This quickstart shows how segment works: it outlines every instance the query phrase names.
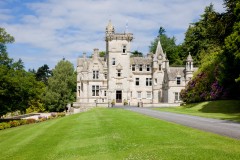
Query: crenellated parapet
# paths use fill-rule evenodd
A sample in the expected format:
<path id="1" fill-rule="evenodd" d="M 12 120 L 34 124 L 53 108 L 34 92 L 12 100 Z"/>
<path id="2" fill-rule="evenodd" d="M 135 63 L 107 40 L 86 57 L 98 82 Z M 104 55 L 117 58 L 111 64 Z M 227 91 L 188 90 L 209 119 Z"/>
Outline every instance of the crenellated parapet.
<path id="1" fill-rule="evenodd" d="M 105 40 L 105 41 L 120 40 L 125 40 L 129 42 L 133 40 L 133 34 L 131 33 L 122 33 L 124 34 L 118 33 L 113 33 L 115 34 L 106 35 Z"/>

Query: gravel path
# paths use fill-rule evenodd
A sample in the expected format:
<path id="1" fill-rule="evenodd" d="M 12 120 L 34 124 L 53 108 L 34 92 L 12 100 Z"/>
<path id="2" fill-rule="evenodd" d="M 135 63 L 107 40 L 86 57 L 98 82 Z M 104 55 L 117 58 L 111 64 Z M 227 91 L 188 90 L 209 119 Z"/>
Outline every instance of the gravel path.
<path id="1" fill-rule="evenodd" d="M 230 121 L 224 120 L 220 120 L 216 119 L 206 118 L 195 116 L 181 114 L 166 112 L 153 110 L 149 108 L 128 107 L 127 107 L 123 107 L 124 109 L 132 111 L 146 115 L 160 119 L 180 124 L 186 126 L 198 129 L 209 132 L 215 133 L 221 135 L 226 136 L 237 139 L 240 139 L 240 123 L 235 123 Z"/>

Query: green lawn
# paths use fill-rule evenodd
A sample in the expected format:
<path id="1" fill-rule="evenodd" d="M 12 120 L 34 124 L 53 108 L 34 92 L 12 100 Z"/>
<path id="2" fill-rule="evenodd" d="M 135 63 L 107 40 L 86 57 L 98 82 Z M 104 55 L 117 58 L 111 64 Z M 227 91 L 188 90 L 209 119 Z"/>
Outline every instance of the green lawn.
<path id="1" fill-rule="evenodd" d="M 238 100 L 221 100 L 219 101 L 213 101 L 197 103 L 189 104 L 184 106 L 176 107 L 156 108 L 155 109 L 157 110 L 185 114 L 200 116 L 205 117 L 220 119 L 235 121 L 240 122 L 240 101 Z"/>
<path id="2" fill-rule="evenodd" d="M 220 160 L 223 159 L 236 160 L 240 159 L 240 141 L 233 139 L 205 132 L 200 131 L 190 128 L 152 118 L 129 111 L 114 108 L 108 109 L 101 108 L 99 109 L 94 109 L 90 111 L 40 123 L 17 127 L 0 131 L 0 159 L 28 160 L 41 159 L 45 160 L 50 159 L 58 160 L 64 159 L 71 160 L 84 159 L 88 160 L 95 159 L 101 160 L 116 159 L 153 159 L 162 160 L 169 159 L 171 160 L 176 159 L 181 160 L 190 159 L 194 160 L 203 159 L 203 160 L 210 159 Z"/>

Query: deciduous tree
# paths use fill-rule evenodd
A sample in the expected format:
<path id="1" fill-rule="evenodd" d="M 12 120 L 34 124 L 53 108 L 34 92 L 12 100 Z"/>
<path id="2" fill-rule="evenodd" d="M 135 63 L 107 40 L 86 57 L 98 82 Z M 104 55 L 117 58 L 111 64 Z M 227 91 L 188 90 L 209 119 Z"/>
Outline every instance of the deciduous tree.
<path id="1" fill-rule="evenodd" d="M 60 60 L 53 70 L 53 76 L 48 79 L 48 86 L 47 86 L 45 94 L 43 98 L 47 109 L 50 111 L 63 111 L 68 103 L 72 103 L 75 99 L 76 85 L 76 73 L 74 72 L 74 68 L 73 64 L 66 60 Z"/>

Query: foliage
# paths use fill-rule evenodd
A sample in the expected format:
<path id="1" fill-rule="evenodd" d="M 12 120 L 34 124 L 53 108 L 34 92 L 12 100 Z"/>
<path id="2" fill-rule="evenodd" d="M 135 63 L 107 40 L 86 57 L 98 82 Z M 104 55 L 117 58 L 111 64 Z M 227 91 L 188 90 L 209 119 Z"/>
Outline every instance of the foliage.
<path id="1" fill-rule="evenodd" d="M 240 69 L 239 71 L 240 65 L 240 36 L 239 38 L 240 32 L 240 2 L 238 2 L 234 11 L 234 15 L 236 15 L 237 19 L 234 24 L 233 28 L 233 32 L 226 38 L 225 43 L 225 51 L 228 62 L 232 64 L 232 66 L 228 68 L 228 71 L 232 73 L 232 75 L 230 75 L 231 79 L 238 83 L 231 88 L 236 88 L 237 86 L 239 92 L 240 90 Z M 234 82 L 233 83 L 234 85 Z"/>
<path id="2" fill-rule="evenodd" d="M 10 124 L 6 122 L 2 122 L 1 124 L 0 122 L 0 130 L 6 129 L 11 127 L 11 125 Z"/>
<path id="3" fill-rule="evenodd" d="M 24 125 L 27 124 L 27 119 L 23 119 L 19 120 L 20 125 Z"/>
<path id="4" fill-rule="evenodd" d="M 29 124 L 42 122 L 48 120 L 55 118 L 63 117 L 67 115 L 63 112 L 60 112 L 58 113 L 51 114 L 55 116 L 38 116 L 38 119 L 31 118 L 27 119 L 13 120 L 12 120 L 8 122 L 1 122 L 0 125 L 0 130 L 6 129 L 8 128 L 17 127 L 17 126 Z"/>
<path id="5" fill-rule="evenodd" d="M 45 93 L 43 97 L 47 110 L 52 111 L 64 111 L 67 104 L 72 102 L 75 100 L 76 80 L 76 74 L 74 70 L 73 64 L 68 61 L 64 60 L 61 60 L 55 67 L 55 69 L 53 69 L 53 76 L 48 79 L 48 85 L 46 89 Z"/>
<path id="6" fill-rule="evenodd" d="M 204 55 L 205 57 L 206 50 L 210 50 L 222 45 L 224 41 L 226 29 L 225 26 L 226 26 L 222 19 L 223 15 L 219 13 L 215 12 L 215 11 L 212 4 L 211 5 L 206 7 L 205 11 L 203 15 L 202 14 L 200 20 L 196 22 L 191 24 L 186 32 L 184 42 L 181 47 L 182 47 L 183 53 L 187 54 L 189 51 L 193 57 L 195 61 L 195 64 L 200 65 L 201 60 Z"/>
<path id="7" fill-rule="evenodd" d="M 26 113 L 35 113 L 44 112 L 45 110 L 45 108 L 43 102 L 42 103 L 40 99 L 32 99 L 34 100 L 30 100 L 28 104 L 28 108 L 26 109 Z"/>
<path id="8" fill-rule="evenodd" d="M 7 122 L 9 123 L 11 127 L 15 127 L 20 126 L 20 122 L 16 120 L 12 120 L 14 121 Z"/>
<path id="9" fill-rule="evenodd" d="M 8 57 L 6 44 L 11 43 L 15 42 L 14 41 L 14 37 L 13 37 L 5 31 L 5 29 L 0 27 L 0 66 L 5 65 L 3 66 L 8 66 L 12 64 L 13 60 L 9 58 Z"/>
<path id="10" fill-rule="evenodd" d="M 157 46 L 159 39 L 161 42 L 162 47 L 164 51 L 165 53 L 166 51 L 167 57 L 168 59 L 170 64 L 175 65 L 181 65 L 183 63 L 179 56 L 179 50 L 180 48 L 176 45 L 176 41 L 175 37 L 170 38 L 165 34 L 165 30 L 162 26 L 161 28 L 160 26 L 159 33 L 158 37 L 153 40 L 155 41 L 152 41 L 150 47 L 149 45 L 150 52 L 151 52 L 155 54 Z"/>
<path id="11" fill-rule="evenodd" d="M 128 102 L 125 98 L 124 101 L 124 105 L 128 105 Z"/>
<path id="12" fill-rule="evenodd" d="M 3 66 L 1 67 L 0 68 L 0 83 L 1 81 L 0 87 L 0 91 L 1 95 L 0 96 L 0 100 L 1 108 L 0 115 L 4 115 L 8 112 L 19 110 L 24 113 L 30 102 L 31 101 L 39 99 L 42 92 L 43 92 L 43 88 L 44 86 L 41 82 L 37 82 L 35 79 L 34 75 L 23 70 L 19 70 L 9 69 L 7 67 Z"/>
<path id="13" fill-rule="evenodd" d="M 9 58 L 8 55 L 6 47 L 6 43 L 14 42 L 14 38 L 12 37 L 8 34 L 6 32 L 3 28 L 0 28 L 0 84 L 0 116 L 1 116 L 9 112 L 13 112 L 17 110 L 19 110 L 24 113 L 30 102 L 31 101 L 40 99 L 40 96 L 43 91 L 44 86 L 41 82 L 37 82 L 33 74 L 25 71 L 23 63 L 21 59 L 17 60 L 19 61 L 14 62 L 13 59 Z"/>
<path id="14" fill-rule="evenodd" d="M 113 105 L 115 105 L 116 101 L 115 103 L 115 99 L 113 99 L 111 103 Z"/>
<path id="15" fill-rule="evenodd" d="M 196 73 L 196 76 L 190 81 L 185 89 L 181 91 L 181 97 L 183 101 L 189 103 L 202 101 L 215 100 L 227 97 L 227 93 L 224 93 L 224 88 L 221 82 L 222 80 L 220 75 L 224 69 L 224 68 L 221 63 L 222 59 L 222 53 L 223 51 L 219 49 L 215 49 L 215 52 L 212 53 L 205 56 L 202 61 L 202 64 L 199 69 Z"/>
<path id="16" fill-rule="evenodd" d="M 131 57 L 143 57 L 143 53 L 136 50 L 132 52 L 131 53 Z"/>
<path id="17" fill-rule="evenodd" d="M 105 57 L 106 53 L 105 51 L 100 51 L 99 54 L 100 57 Z"/>
<path id="18" fill-rule="evenodd" d="M 63 112 L 59 112 L 58 114 L 57 112 L 57 117 L 64 117 L 66 114 Z"/>
<path id="19" fill-rule="evenodd" d="M 239 36 L 240 32 L 240 14 L 240 2 L 229 0 L 225 0 L 225 4 L 227 12 L 221 14 L 214 11 L 213 5 L 206 7 L 205 11 L 200 20 L 189 27 L 182 47 L 188 48 L 188 51 L 192 51 L 192 54 L 200 65 L 198 73 L 194 77 L 192 81 L 188 85 L 185 90 L 182 91 L 181 94 L 182 99 L 186 102 L 196 102 L 209 100 L 224 99 L 240 99 L 240 69 L 240 51 L 239 53 L 240 40 Z"/>
<path id="20" fill-rule="evenodd" d="M 42 81 L 45 85 L 47 85 L 48 79 L 48 78 L 52 76 L 52 72 L 49 68 L 47 64 L 42 65 L 44 66 L 39 67 L 36 73 L 36 78 L 38 81 Z"/>

